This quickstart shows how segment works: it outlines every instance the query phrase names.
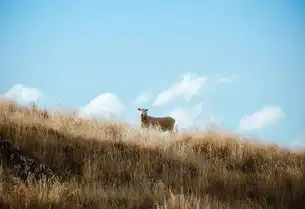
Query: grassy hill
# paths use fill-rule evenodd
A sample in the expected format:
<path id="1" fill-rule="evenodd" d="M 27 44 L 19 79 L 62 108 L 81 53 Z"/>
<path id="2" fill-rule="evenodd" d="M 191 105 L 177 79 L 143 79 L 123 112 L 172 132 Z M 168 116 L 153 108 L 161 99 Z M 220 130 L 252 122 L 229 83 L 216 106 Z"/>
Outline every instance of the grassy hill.
<path id="1" fill-rule="evenodd" d="M 68 115 L 53 114 L 34 108 L 25 108 L 9 102 L 0 102 L 0 208 L 72 208 L 103 208 L 107 209 L 116 208 L 132 208 L 185 209 L 274 208 L 278 209 L 287 208 L 301 208 L 305 206 L 305 152 L 297 153 L 274 146 L 252 143 L 229 136 L 218 134 L 188 133 L 180 133 L 176 135 L 163 136 L 152 130 L 140 131 L 123 123 L 88 121 Z"/>

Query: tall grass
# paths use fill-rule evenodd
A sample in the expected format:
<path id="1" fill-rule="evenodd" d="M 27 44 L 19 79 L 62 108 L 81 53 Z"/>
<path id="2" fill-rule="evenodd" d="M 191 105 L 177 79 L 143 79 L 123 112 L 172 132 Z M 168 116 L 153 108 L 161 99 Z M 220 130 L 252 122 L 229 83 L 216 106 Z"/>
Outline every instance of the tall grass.
<path id="1" fill-rule="evenodd" d="M 47 165 L 53 172 L 56 178 L 22 181 L 12 177 L 7 166 L 1 164 L 0 173 L 0 208 L 7 208 L 110 208 L 135 208 L 182 209 L 221 208 L 225 209 L 234 208 L 274 208 L 279 209 L 286 208 L 303 208 L 305 204 L 305 152 L 297 153 L 274 146 L 254 143 L 239 139 L 233 136 L 208 133 L 182 133 L 164 136 L 154 130 L 139 130 L 124 123 L 114 122 L 91 121 L 64 114 L 49 113 L 36 107 L 28 108 L 22 107 L 10 102 L 0 102 L 0 135 L 18 147 L 25 153 L 38 161 Z"/>

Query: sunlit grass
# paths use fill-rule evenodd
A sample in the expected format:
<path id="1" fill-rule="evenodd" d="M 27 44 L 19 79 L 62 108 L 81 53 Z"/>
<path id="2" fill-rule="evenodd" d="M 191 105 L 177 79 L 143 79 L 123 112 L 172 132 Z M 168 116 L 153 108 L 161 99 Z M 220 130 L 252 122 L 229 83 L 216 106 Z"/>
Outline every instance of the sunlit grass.
<path id="1" fill-rule="evenodd" d="M 0 134 L 41 163 L 48 165 L 57 177 L 51 181 L 47 179 L 27 182 L 23 182 L 12 178 L 5 166 L 0 168 L 0 207 L 21 208 L 149 208 L 169 209 L 204 208 L 302 208 L 305 204 L 305 156 L 304 152 L 297 153 L 274 146 L 248 142 L 230 134 L 202 133 L 183 133 L 162 135 L 157 130 L 140 130 L 122 122 L 113 122 L 91 121 L 79 118 L 71 114 L 49 113 L 36 107 L 30 108 L 25 108 L 9 102 L 1 102 L 0 107 Z"/>

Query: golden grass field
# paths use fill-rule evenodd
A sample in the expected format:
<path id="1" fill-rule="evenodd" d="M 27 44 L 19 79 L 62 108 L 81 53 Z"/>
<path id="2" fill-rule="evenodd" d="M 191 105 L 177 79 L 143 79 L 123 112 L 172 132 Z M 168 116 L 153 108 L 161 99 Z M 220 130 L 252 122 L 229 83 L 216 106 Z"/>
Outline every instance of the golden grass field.
<path id="1" fill-rule="evenodd" d="M 34 108 L 27 108 L 19 106 L 12 102 L 1 101 L 0 106 L 0 129 L 1 143 L 8 141 L 38 162 L 46 164 L 54 174 L 53 178 L 23 180 L 13 177 L 8 165 L 1 158 L 0 179 L 0 208 L 27 208 L 31 209 L 46 208 L 64 208 L 69 209 L 88 208 L 93 209 L 102 208 L 109 209 L 113 208 L 166 209 L 204 209 L 271 208 L 279 209 L 290 208 L 294 209 L 305 208 L 305 152 L 294 152 L 272 145 L 267 145 L 241 140 L 237 136 L 212 133 L 181 133 L 163 136 L 154 130 L 142 130 L 134 128 L 124 122 L 107 122 L 89 121 L 64 113 L 50 113 Z"/>

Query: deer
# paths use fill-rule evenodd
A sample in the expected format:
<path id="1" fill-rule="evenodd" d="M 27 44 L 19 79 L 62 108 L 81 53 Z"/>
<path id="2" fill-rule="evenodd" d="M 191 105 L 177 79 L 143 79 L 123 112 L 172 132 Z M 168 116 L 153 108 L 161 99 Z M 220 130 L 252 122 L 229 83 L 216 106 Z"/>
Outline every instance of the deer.
<path id="1" fill-rule="evenodd" d="M 147 128 L 151 126 L 154 127 L 158 126 L 162 129 L 160 130 L 166 132 L 164 131 L 174 132 L 175 119 L 171 117 L 154 117 L 147 115 L 148 109 L 138 108 L 139 113 L 140 111 L 141 117 L 141 127 L 143 128 Z"/>

